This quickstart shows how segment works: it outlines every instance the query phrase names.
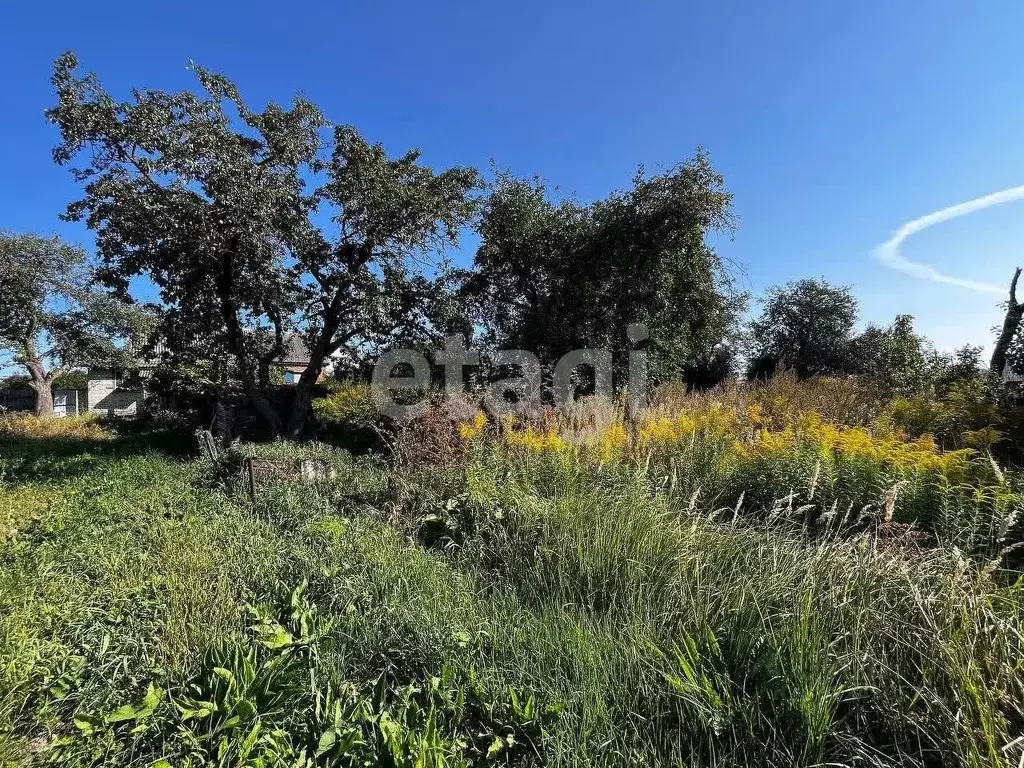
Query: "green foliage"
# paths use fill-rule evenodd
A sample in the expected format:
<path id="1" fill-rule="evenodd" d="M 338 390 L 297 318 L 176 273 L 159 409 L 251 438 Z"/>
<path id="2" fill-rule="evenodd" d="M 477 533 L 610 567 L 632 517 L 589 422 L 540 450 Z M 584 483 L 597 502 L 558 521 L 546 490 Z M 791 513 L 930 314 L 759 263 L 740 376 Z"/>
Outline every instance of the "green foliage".
<path id="1" fill-rule="evenodd" d="M 1001 390 L 999 383 L 989 379 L 981 366 L 981 348 L 966 346 L 949 355 L 931 354 L 923 379 L 916 389 L 892 390 L 901 395 L 891 401 L 881 418 L 912 436 L 933 435 L 947 450 L 968 447 L 986 450 L 995 448 L 1006 436 L 1019 434 L 1016 422 L 1018 405 Z"/>
<path id="2" fill-rule="evenodd" d="M 317 398 L 313 403 L 313 411 L 318 420 L 356 426 L 369 425 L 376 417 L 377 413 L 371 397 L 369 387 L 362 385 L 340 385 L 323 397 Z"/>
<path id="3" fill-rule="evenodd" d="M 611 349 L 622 366 L 629 324 L 644 323 L 649 331 L 650 372 L 658 381 L 673 378 L 692 368 L 695 378 L 721 372 L 723 348 L 728 345 L 745 298 L 735 292 L 719 258 L 706 243 L 707 234 L 730 224 L 730 197 L 705 154 L 700 153 L 684 164 L 660 174 L 637 173 L 631 187 L 588 205 L 551 201 L 543 183 L 500 176 L 490 191 L 478 229 L 482 241 L 474 260 L 475 269 L 466 286 L 493 346 L 533 351 L 548 366 L 568 351 L 583 348 Z"/>
<path id="4" fill-rule="evenodd" d="M 166 691 L 149 683 L 142 700 L 105 713 L 76 712 L 74 721 L 81 734 L 55 744 L 49 758 L 57 765 L 76 760 L 80 754 L 103 754 L 105 765 L 116 765 L 158 748 L 167 765 L 331 765 L 456 766 L 505 764 L 530 748 L 557 710 L 540 710 L 531 695 L 523 703 L 513 690 L 508 704 L 490 701 L 480 686 L 448 669 L 422 683 L 398 685 L 384 675 L 364 686 L 346 682 L 337 687 L 321 677 L 317 659 L 320 644 L 329 636 L 330 626 L 320 623 L 301 586 L 289 596 L 284 617 L 276 617 L 265 609 L 250 609 L 255 619 L 246 636 L 231 638 L 208 651 L 192 679 L 182 685 L 171 680 Z"/>
<path id="5" fill-rule="evenodd" d="M 312 401 L 312 411 L 322 439 L 328 439 L 341 445 L 355 453 L 384 449 L 378 429 L 379 415 L 370 395 L 369 387 L 365 385 L 336 383 L 331 385 L 327 394 Z"/>
<path id="6" fill-rule="evenodd" d="M 911 435 L 934 435 L 946 448 L 953 449 L 969 445 L 970 434 L 986 428 L 996 428 L 999 422 L 999 414 L 989 395 L 985 381 L 980 380 L 955 382 L 940 400 L 923 395 L 895 399 L 885 414 L 893 424 Z"/>
<path id="7" fill-rule="evenodd" d="M 913 331 L 913 317 L 907 315 L 899 315 L 887 330 L 872 325 L 851 341 L 849 369 L 869 379 L 873 385 L 890 395 L 910 395 L 921 391 L 929 381 L 930 376 L 929 357 L 932 353 L 926 340 Z"/>
<path id="8" fill-rule="evenodd" d="M 282 358 L 288 332 L 302 332 L 313 357 L 300 381 L 288 429 L 296 437 L 304 425 L 312 389 L 328 356 L 342 348 L 358 359 L 381 344 L 422 339 L 450 319 L 446 269 L 430 277 L 415 259 L 454 240 L 476 207 L 470 195 L 478 183 L 475 170 L 457 167 L 437 173 L 420 162 L 417 150 L 394 158 L 349 126 L 333 126 L 333 141 L 325 142 L 322 133 L 330 125 L 315 105 L 299 96 L 287 110 L 271 102 L 261 112 L 248 108 L 234 84 L 221 75 L 194 68 L 204 93 L 136 90 L 131 100 L 117 102 L 92 74 L 77 75 L 77 58 L 68 53 L 55 62 L 53 81 L 59 102 L 47 115 L 61 130 L 62 141 L 53 154 L 60 164 L 86 160 L 74 173 L 84 184 L 84 196 L 70 206 L 66 215 L 95 229 L 103 279 L 125 293 L 133 275 L 145 275 L 156 284 L 165 308 L 159 333 L 170 351 L 188 365 L 229 355 L 239 378 L 260 406 L 257 389 L 267 389 L 272 361 Z M 281 425 L 269 406 L 260 411 L 275 430 Z M 314 221 L 333 221 L 334 232 L 322 231 Z"/>
<path id="9" fill-rule="evenodd" d="M 33 361 L 40 355 L 34 349 L 40 335 L 59 324 L 60 318 L 55 306 L 68 291 L 85 264 L 86 256 L 82 250 L 65 244 L 57 239 L 30 235 L 20 235 L 5 231 L 0 234 L 0 344 L 20 357 L 21 362 Z M 74 357 L 74 347 L 56 347 L 53 354 L 60 357 Z"/>
<path id="10" fill-rule="evenodd" d="M 163 444 L 142 435 L 59 444 L 26 437 L 4 441 L 0 511 L 10 509 L 9 525 L 0 534 L 0 755 L 5 761 L 68 765 L 700 765 L 1012 765 L 1021 757 L 1013 739 L 1021 724 L 1021 587 L 1005 569 L 1014 555 L 974 568 L 952 545 L 980 552 L 982 531 L 1004 547 L 1009 528 L 997 518 L 1019 503 L 1013 474 L 983 490 L 946 488 L 938 505 L 952 546 L 913 551 L 865 533 L 853 539 L 801 536 L 799 499 L 762 524 L 719 508 L 712 494 L 679 491 L 701 486 L 714 464 L 680 454 L 672 466 L 598 465 L 570 455 L 528 456 L 482 442 L 462 467 L 418 465 L 406 471 L 313 444 L 275 443 L 241 448 L 264 461 L 320 460 L 333 471 L 312 484 L 296 475 L 261 480 L 252 499 L 241 480 L 213 488 L 201 463 L 152 452 Z M 873 482 L 850 474 L 850 490 Z"/>
<path id="11" fill-rule="evenodd" d="M 793 370 L 801 379 L 817 375 L 832 375 L 846 372 L 849 366 L 849 349 L 851 334 L 858 315 L 857 303 L 849 288 L 833 286 L 822 280 L 806 279 L 771 288 L 761 300 L 763 306 L 761 314 L 750 326 L 752 376 L 772 375 L 776 369 Z"/>
<path id="12" fill-rule="evenodd" d="M 224 369 L 215 362 L 200 360 L 190 362 L 163 362 L 155 366 L 147 382 L 147 391 L 163 396 L 194 398 L 212 394 L 218 391 L 223 380 L 220 374 Z"/>
<path id="13" fill-rule="evenodd" d="M 294 273 L 286 263 L 287 244 L 293 242 L 313 201 L 306 193 L 304 173 L 316 161 L 324 119 L 313 104 L 298 98 L 289 110 L 272 103 L 261 112 L 250 111 L 228 79 L 197 67 L 195 72 L 206 95 L 137 90 L 131 100 L 119 102 L 106 92 L 94 74 L 77 75 L 78 60 L 69 52 L 55 62 L 53 78 L 58 103 L 46 114 L 60 128 L 61 142 L 53 154 L 58 163 L 67 164 L 84 157 L 85 163 L 72 171 L 84 185 L 84 196 L 69 206 L 66 217 L 84 222 L 97 233 L 97 252 L 103 263 L 101 278 L 124 294 L 133 275 L 146 275 L 157 287 L 164 305 L 160 334 L 170 352 L 188 362 L 230 354 L 246 387 L 255 387 L 259 375 L 280 353 L 298 303 Z"/>
<path id="14" fill-rule="evenodd" d="M 0 231 L 0 350 L 10 353 L 15 362 L 26 367 L 29 374 L 29 386 L 37 392 L 37 414 L 52 414 L 52 388 L 54 378 L 75 368 L 95 365 L 125 368 L 132 355 L 127 340 L 147 325 L 148 315 L 118 301 L 112 296 L 92 286 L 93 274 L 81 249 L 64 244 L 58 239 Z"/>
<path id="15" fill-rule="evenodd" d="M 70 371 L 66 373 L 58 373 L 51 382 L 53 389 L 84 389 L 87 383 L 86 374 L 82 371 Z M 15 389 L 29 389 L 31 377 L 26 375 L 12 375 L 0 381 L 0 388 Z"/>

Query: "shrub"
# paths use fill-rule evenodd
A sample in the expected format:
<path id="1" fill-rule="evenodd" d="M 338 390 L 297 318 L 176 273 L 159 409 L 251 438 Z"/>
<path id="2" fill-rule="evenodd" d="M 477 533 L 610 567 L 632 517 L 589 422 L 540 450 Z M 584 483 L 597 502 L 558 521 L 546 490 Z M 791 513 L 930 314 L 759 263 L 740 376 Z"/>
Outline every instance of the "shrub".
<path id="1" fill-rule="evenodd" d="M 912 436 L 933 435 L 943 448 L 952 449 L 961 448 L 970 445 L 966 437 L 969 433 L 999 426 L 1000 420 L 999 410 L 992 401 L 986 381 L 978 379 L 955 381 L 943 396 L 937 399 L 923 394 L 894 400 L 884 411 L 880 420 Z"/>
<path id="2" fill-rule="evenodd" d="M 312 401 L 312 412 L 321 436 L 360 454 L 373 450 L 381 451 L 385 448 L 379 429 L 380 425 L 376 408 L 372 400 L 368 386 L 359 384 L 346 384 L 333 382 L 326 386 L 327 394 Z"/>
<path id="3" fill-rule="evenodd" d="M 426 464 L 447 464 L 461 461 L 467 456 L 468 442 L 474 435 L 465 430 L 463 425 L 456 421 L 444 407 L 433 405 L 428 408 L 424 414 L 406 424 L 392 426 L 394 456 L 400 465 L 415 467 Z"/>
<path id="4" fill-rule="evenodd" d="M 367 425 L 375 419 L 376 412 L 369 389 L 366 385 L 335 385 L 325 396 L 313 399 L 312 409 L 316 418 L 326 423 L 353 425 Z"/>

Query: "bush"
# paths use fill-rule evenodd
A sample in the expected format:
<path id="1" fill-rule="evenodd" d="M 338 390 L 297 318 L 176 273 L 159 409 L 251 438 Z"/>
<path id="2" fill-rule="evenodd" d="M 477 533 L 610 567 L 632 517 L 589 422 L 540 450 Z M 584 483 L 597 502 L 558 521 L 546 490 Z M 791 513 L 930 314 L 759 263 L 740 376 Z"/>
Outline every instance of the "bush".
<path id="1" fill-rule="evenodd" d="M 394 443 L 394 456 L 401 465 L 413 467 L 428 464 L 448 464 L 461 461 L 467 456 L 467 436 L 445 408 L 438 406 L 430 406 L 424 414 L 404 425 L 393 425 Z"/>
<path id="2" fill-rule="evenodd" d="M 987 382 L 980 379 L 967 379 L 954 382 L 942 397 L 935 398 L 925 395 L 897 398 L 885 409 L 880 419 L 912 436 L 933 435 L 943 448 L 952 450 L 969 446 L 969 434 L 988 428 L 996 428 L 1000 423 L 1000 413 L 990 394 Z"/>
<path id="3" fill-rule="evenodd" d="M 356 426 L 372 424 L 377 414 L 368 385 L 352 385 L 335 385 L 330 387 L 326 395 L 314 399 L 312 405 L 313 414 L 319 420 L 325 423 L 343 424 Z"/>
<path id="4" fill-rule="evenodd" d="M 345 384 L 332 381 L 318 386 L 327 390 L 327 394 L 312 400 L 312 413 L 316 423 L 319 436 L 344 447 L 357 454 L 385 450 L 386 446 L 381 436 L 377 410 L 372 400 L 369 387 L 361 384 Z"/>

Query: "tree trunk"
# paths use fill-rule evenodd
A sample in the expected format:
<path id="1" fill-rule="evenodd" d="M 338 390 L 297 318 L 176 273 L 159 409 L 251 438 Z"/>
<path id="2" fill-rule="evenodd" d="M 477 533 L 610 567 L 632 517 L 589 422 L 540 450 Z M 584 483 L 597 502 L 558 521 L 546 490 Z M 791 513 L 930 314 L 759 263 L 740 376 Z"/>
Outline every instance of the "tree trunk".
<path id="1" fill-rule="evenodd" d="M 29 386 L 36 392 L 35 415 L 39 417 L 53 417 L 53 406 L 52 383 L 57 371 L 46 373 L 39 359 L 35 357 L 33 348 L 30 343 L 26 343 L 26 350 L 34 355 L 26 364 L 30 377 Z"/>
<path id="2" fill-rule="evenodd" d="M 223 397 L 217 397 L 213 407 L 212 434 L 224 445 L 230 444 L 232 437 L 232 420 L 229 416 Z"/>
<path id="3" fill-rule="evenodd" d="M 229 349 L 235 357 L 239 367 L 240 377 L 247 396 L 260 417 L 264 419 L 273 437 L 277 437 L 281 430 L 281 421 L 259 380 L 259 360 L 254 360 L 246 348 L 243 330 L 239 317 L 239 309 L 235 296 L 235 253 L 238 248 L 238 235 L 232 237 L 229 247 L 221 248 L 219 267 L 214 279 L 221 317 L 227 330 L 227 340 Z M 279 345 L 281 340 L 280 327 L 277 326 L 277 340 Z"/>
<path id="4" fill-rule="evenodd" d="M 314 387 L 322 370 L 322 364 L 312 358 L 310 363 L 303 372 L 296 386 L 295 394 L 287 427 L 286 436 L 291 439 L 299 439 L 305 429 L 312 399 Z"/>
<path id="5" fill-rule="evenodd" d="M 294 398 L 286 430 L 286 438 L 299 439 L 304 432 L 308 418 L 314 388 L 323 370 L 325 360 L 344 340 L 334 340 L 338 329 L 338 313 L 343 294 L 340 290 L 334 297 L 331 302 L 318 338 L 310 351 L 310 359 L 297 384 Z"/>
<path id="6" fill-rule="evenodd" d="M 54 412 L 53 398 L 52 389 L 52 382 L 44 378 L 43 380 L 38 382 L 34 381 L 29 385 L 36 391 L 35 416 L 43 418 L 53 417 Z"/>
<path id="7" fill-rule="evenodd" d="M 276 438 L 281 432 L 281 419 L 267 395 L 266 391 L 258 386 L 252 385 L 247 386 L 247 394 L 253 406 L 257 412 L 263 419 L 271 433 L 271 436 Z"/>
<path id="8" fill-rule="evenodd" d="M 991 372 L 997 376 L 1003 376 L 1007 363 L 1007 354 L 1024 317 L 1024 304 L 1017 301 L 1016 290 L 1018 282 L 1022 269 L 1018 266 L 1011 281 L 1009 298 L 1002 328 L 996 343 L 991 360 L 990 367 Z"/>

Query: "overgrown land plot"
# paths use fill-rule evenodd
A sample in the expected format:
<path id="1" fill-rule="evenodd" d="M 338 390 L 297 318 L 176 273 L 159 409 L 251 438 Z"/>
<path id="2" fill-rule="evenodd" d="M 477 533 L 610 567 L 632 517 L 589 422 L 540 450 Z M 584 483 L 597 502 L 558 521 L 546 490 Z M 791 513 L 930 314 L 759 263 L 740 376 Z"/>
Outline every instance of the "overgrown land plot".
<path id="1" fill-rule="evenodd" d="M 776 765 L 1016 766 L 1024 754 L 1021 549 L 1021 478 L 1000 468 L 983 446 L 943 452 L 932 439 L 906 437 L 892 411 L 866 417 L 849 384 L 826 380 L 798 384 L 781 376 L 763 387 L 731 388 L 696 397 L 665 394 L 632 423 L 612 403 L 582 402 L 573 413 L 497 425 L 481 414 L 447 428 L 427 419 L 401 436 L 394 457 L 356 456 L 326 443 L 238 445 L 214 463 L 196 458 L 190 433 L 78 419 L 7 419 L 0 444 L 0 756 L 4 764 L 163 766 Z M 330 437 L 358 431 L 365 391 L 354 387 L 316 402 L 314 411 Z M 257 458 L 250 486 L 245 459 Z M 305 459 L 315 472 L 293 471 Z"/>

